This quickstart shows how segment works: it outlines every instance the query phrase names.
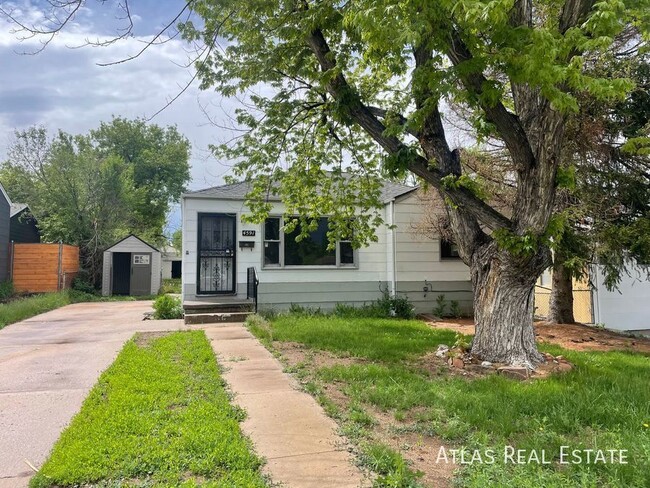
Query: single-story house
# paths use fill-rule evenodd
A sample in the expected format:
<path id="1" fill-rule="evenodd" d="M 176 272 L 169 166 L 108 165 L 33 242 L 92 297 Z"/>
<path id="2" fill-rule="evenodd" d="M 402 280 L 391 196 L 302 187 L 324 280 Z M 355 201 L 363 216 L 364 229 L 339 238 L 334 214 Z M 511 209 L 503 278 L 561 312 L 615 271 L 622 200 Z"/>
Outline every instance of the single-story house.
<path id="1" fill-rule="evenodd" d="M 162 256 L 162 279 L 181 279 L 182 259 L 180 252 L 171 246 L 165 246 L 161 248 Z"/>
<path id="2" fill-rule="evenodd" d="M 162 275 L 161 270 L 161 252 L 154 247 L 135 235 L 131 234 L 104 250 L 103 257 L 102 296 L 115 295 L 130 295 L 134 296 L 153 295 L 157 294 L 161 286 Z"/>
<path id="3" fill-rule="evenodd" d="M 573 279 L 573 307 L 574 317 L 577 322 L 589 324 L 600 324 L 611 330 L 640 334 L 650 335 L 650 317 L 647 300 L 650 295 L 650 266 L 634 265 L 629 266 L 628 272 L 622 274 L 620 282 L 616 290 L 608 290 L 604 283 L 605 277 L 602 266 L 592 265 L 585 279 L 579 280 Z M 549 310 L 549 304 L 552 287 L 552 270 L 546 270 L 537 281 L 535 292 L 535 299 L 536 315 L 546 317 Z"/>
<path id="4" fill-rule="evenodd" d="M 37 221 L 33 215 L 28 205 L 23 203 L 12 203 L 10 207 L 10 241 L 17 243 L 40 243 L 41 239 L 40 232 L 37 226 Z"/>
<path id="5" fill-rule="evenodd" d="M 10 213 L 11 201 L 3 186 L 0 183 L 0 283 L 7 280 L 9 276 L 9 264 L 10 242 Z"/>
<path id="6" fill-rule="evenodd" d="M 424 207 L 419 196 L 419 188 L 385 181 L 382 192 L 384 225 L 376 229 L 378 241 L 354 251 L 349 242 L 340 241 L 333 252 L 327 250 L 327 217 L 323 216 L 317 229 L 308 238 L 298 242 L 283 231 L 284 206 L 278 197 L 271 195 L 269 199 L 273 207 L 268 219 L 262 225 L 243 222 L 242 217 L 250 212 L 244 201 L 250 184 L 242 182 L 187 193 L 182 196 L 182 292 L 184 301 L 210 300 L 222 295 L 245 299 L 247 295 L 247 270 L 255 267 L 259 279 L 258 298 L 259 308 L 285 309 L 295 304 L 331 309 L 339 302 L 358 306 L 379 299 L 384 291 L 409 298 L 418 312 L 431 313 L 439 296 L 443 295 L 448 307 L 455 300 L 464 313 L 472 313 L 472 292 L 469 269 L 459 258 L 454 245 L 437 238 L 427 237 L 414 230 L 423 215 Z"/>

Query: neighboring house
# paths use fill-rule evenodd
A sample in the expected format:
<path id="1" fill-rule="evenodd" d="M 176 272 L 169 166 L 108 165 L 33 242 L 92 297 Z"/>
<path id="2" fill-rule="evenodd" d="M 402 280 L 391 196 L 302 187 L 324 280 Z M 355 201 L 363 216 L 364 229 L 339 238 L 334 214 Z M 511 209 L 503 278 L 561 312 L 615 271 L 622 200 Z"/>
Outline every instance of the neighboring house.
<path id="1" fill-rule="evenodd" d="M 182 259 L 181 254 L 173 246 L 165 246 L 161 249 L 162 253 L 162 279 L 181 279 Z"/>
<path id="2" fill-rule="evenodd" d="M 242 222 L 242 216 L 250 212 L 244 202 L 250 184 L 240 183 L 215 187 L 184 194 L 182 198 L 183 244 L 182 289 L 184 301 L 198 301 L 223 294 L 246 299 L 247 268 L 255 267 L 259 277 L 258 299 L 260 308 L 286 309 L 292 304 L 330 309 L 337 303 L 360 305 L 377 300 L 384 291 L 408 297 L 419 312 L 432 312 L 438 296 L 443 295 L 446 302 L 457 301 L 464 313 L 472 313 L 472 295 L 469 270 L 460 260 L 453 245 L 414 232 L 424 210 L 417 188 L 386 182 L 382 191 L 384 225 L 376 230 L 378 241 L 358 250 L 353 250 L 349 242 L 338 242 L 335 251 L 327 251 L 327 218 L 323 217 L 318 228 L 310 237 L 299 242 L 282 231 L 284 206 L 276 196 L 269 196 L 274 207 L 264 225 Z"/>
<path id="3" fill-rule="evenodd" d="M 648 300 L 650 296 L 650 283 L 649 279 L 650 266 L 639 266 L 633 268 L 627 273 L 623 273 L 617 290 L 608 291 L 604 284 L 604 275 L 600 267 L 595 267 L 591 274 L 594 322 L 597 324 L 601 324 L 610 329 L 650 335 L 650 305 Z"/>
<path id="4" fill-rule="evenodd" d="M 102 295 L 106 296 L 113 295 L 127 295 L 140 296 L 157 294 L 161 285 L 161 252 L 135 235 L 131 234 L 114 244 L 104 251 L 103 258 Z"/>
<path id="5" fill-rule="evenodd" d="M 29 208 L 28 204 L 18 203 L 12 203 L 10 207 L 10 241 L 17 243 L 40 243 L 41 239 L 36 220 Z"/>
<path id="6" fill-rule="evenodd" d="M 609 329 L 637 333 L 650 334 L 650 305 L 647 300 L 650 295 L 650 266 L 630 266 L 630 271 L 623 274 L 617 289 L 609 291 L 604 284 L 605 277 L 601 266 L 591 266 L 587 277 L 582 280 L 573 280 L 574 317 L 577 322 L 591 324 L 602 324 Z M 535 290 L 535 301 L 536 315 L 544 317 L 548 314 L 552 280 L 552 270 L 547 270 L 538 279 Z"/>
<path id="7" fill-rule="evenodd" d="M 10 211 L 11 201 L 2 185 L 0 183 L 0 283 L 6 281 L 9 276 L 10 246 Z"/>

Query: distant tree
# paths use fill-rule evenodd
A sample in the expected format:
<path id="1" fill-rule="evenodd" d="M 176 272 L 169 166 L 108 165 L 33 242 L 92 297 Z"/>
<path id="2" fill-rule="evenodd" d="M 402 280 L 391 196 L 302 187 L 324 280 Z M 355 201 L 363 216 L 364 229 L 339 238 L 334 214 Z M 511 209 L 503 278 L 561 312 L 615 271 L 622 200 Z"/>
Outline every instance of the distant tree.
<path id="1" fill-rule="evenodd" d="M 15 134 L 15 139 L 8 152 L 8 159 L 0 168 L 0 179 L 5 184 L 11 198 L 28 203 L 35 216 L 45 241 L 66 243 L 79 245 L 82 264 L 97 285 L 100 281 L 103 250 L 113 242 L 129 233 L 135 233 L 152 242 L 163 243 L 164 218 L 170 203 L 177 200 L 189 178 L 189 143 L 172 128 L 165 130 L 140 123 L 115 119 L 122 129 L 121 135 L 126 142 L 134 139 L 140 141 L 131 158 L 110 146 L 111 124 L 106 124 L 90 134 L 74 136 L 61 132 L 50 140 L 44 128 L 33 127 Z M 145 166 L 150 175 L 135 177 Z"/>
<path id="2" fill-rule="evenodd" d="M 172 233 L 171 240 L 172 245 L 174 248 L 178 253 L 182 253 L 182 229 L 177 229 Z"/>

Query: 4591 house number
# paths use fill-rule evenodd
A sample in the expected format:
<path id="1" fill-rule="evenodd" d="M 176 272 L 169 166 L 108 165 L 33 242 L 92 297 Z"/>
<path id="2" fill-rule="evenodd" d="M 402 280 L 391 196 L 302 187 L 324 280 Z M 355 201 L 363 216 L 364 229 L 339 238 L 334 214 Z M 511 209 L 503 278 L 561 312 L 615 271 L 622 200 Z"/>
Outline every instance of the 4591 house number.
<path id="1" fill-rule="evenodd" d="M 256 231 L 254 230 L 242 230 L 242 236 L 247 237 L 253 237 L 256 235 Z"/>

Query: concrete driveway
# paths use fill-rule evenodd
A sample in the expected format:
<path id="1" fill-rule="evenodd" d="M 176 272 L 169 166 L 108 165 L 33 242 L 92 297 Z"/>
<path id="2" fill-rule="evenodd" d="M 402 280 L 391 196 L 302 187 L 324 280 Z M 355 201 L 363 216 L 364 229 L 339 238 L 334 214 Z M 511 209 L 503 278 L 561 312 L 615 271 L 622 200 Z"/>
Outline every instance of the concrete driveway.
<path id="1" fill-rule="evenodd" d="M 112 363 L 125 342 L 137 331 L 177 330 L 186 328 L 181 320 L 163 321 L 142 321 L 144 313 L 151 310 L 151 302 L 133 302 L 86 303 L 70 305 L 9 326 L 0 331 L 0 488 L 18 488 L 26 486 L 34 473 L 29 464 L 38 468 L 46 459 L 50 450 L 64 428 L 79 409 L 84 399 L 102 371 Z"/>

